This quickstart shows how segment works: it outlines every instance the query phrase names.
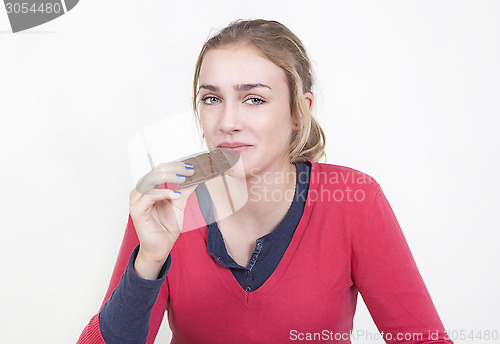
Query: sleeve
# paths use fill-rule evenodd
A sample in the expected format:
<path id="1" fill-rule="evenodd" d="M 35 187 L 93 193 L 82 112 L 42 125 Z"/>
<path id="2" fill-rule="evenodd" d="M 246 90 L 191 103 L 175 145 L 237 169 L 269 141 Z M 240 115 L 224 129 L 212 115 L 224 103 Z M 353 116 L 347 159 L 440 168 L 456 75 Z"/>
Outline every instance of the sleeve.
<path id="1" fill-rule="evenodd" d="M 353 279 L 377 327 L 386 343 L 453 343 L 447 336 L 443 326 L 411 253 L 402 231 L 392 210 L 380 187 L 372 203 L 366 228 L 362 230 L 357 240 L 359 244 L 354 247 L 356 259 L 353 263 Z"/>
<path id="2" fill-rule="evenodd" d="M 109 328 L 100 329 L 104 325 L 100 321 L 100 316 L 104 308 L 110 308 L 110 314 L 113 314 L 120 309 L 120 297 L 130 292 L 135 288 L 147 288 L 159 283 L 156 281 L 146 281 L 141 279 L 134 273 L 127 276 L 123 277 L 127 270 L 130 261 L 135 258 L 134 251 L 139 242 L 131 217 L 129 216 L 128 222 L 125 233 L 111 279 L 110 283 L 100 310 L 90 321 L 85 328 L 79 338 L 77 344 L 107 344 L 103 337 L 103 332 L 107 333 L 106 338 L 109 338 Z M 161 288 L 152 306 L 147 337 L 146 344 L 152 344 L 158 332 L 168 301 L 168 282 L 165 282 Z M 114 297 L 112 308 L 107 304 L 117 288 L 120 284 L 127 284 L 127 282 L 132 282 L 133 287 L 124 285 L 118 290 L 118 296 Z M 167 266 L 169 265 L 170 260 L 169 258 Z M 145 282 L 153 282 L 150 284 Z M 127 300 L 127 302 L 134 302 Z"/>

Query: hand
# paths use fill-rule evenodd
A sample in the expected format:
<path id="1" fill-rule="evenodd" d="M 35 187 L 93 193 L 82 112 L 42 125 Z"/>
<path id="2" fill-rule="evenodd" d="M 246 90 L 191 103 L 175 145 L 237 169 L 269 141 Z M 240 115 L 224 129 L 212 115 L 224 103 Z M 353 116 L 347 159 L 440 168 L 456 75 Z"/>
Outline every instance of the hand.
<path id="1" fill-rule="evenodd" d="M 181 162 L 173 162 L 158 165 L 138 182 L 136 188 L 130 192 L 130 214 L 140 242 L 140 247 L 134 267 L 140 277 L 152 279 L 157 278 L 158 274 L 180 233 L 183 223 L 185 206 L 190 195 L 195 189 L 196 185 L 183 189 L 181 194 L 164 188 L 164 184 L 169 183 L 182 184 L 185 180 L 185 176 L 190 176 L 194 174 L 194 168 Z"/>

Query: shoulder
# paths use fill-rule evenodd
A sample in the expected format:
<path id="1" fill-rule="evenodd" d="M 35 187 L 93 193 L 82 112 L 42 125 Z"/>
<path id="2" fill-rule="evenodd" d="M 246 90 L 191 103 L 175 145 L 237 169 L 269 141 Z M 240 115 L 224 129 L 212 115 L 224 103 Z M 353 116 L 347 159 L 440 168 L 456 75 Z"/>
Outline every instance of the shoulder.
<path id="1" fill-rule="evenodd" d="M 367 174 L 356 169 L 344 166 L 324 163 L 311 162 L 311 169 L 310 184 L 313 185 L 319 186 L 323 189 L 326 188 L 333 190 L 342 189 L 346 189 L 354 191 L 357 190 L 361 190 L 366 193 L 375 194 L 379 192 L 380 186 L 374 178 Z"/>
<path id="2" fill-rule="evenodd" d="M 380 186 L 375 179 L 365 173 L 349 167 L 323 163 L 311 162 L 311 168 L 309 188 L 307 199 L 307 204 L 322 209 L 327 212 L 331 212 L 334 209 L 341 211 L 345 214 L 352 214 L 360 220 L 363 214 L 368 214 L 377 197 L 381 192 Z"/>

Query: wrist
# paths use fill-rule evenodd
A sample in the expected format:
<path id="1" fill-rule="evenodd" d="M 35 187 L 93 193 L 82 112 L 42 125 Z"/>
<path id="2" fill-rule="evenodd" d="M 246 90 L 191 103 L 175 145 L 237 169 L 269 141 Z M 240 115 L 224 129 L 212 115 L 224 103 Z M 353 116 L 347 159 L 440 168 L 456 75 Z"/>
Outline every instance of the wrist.
<path id="1" fill-rule="evenodd" d="M 140 247 L 133 265 L 135 271 L 138 276 L 144 279 L 151 280 L 157 279 L 163 266 L 165 263 L 167 258 L 161 259 L 153 258 L 145 253 L 141 251 Z"/>

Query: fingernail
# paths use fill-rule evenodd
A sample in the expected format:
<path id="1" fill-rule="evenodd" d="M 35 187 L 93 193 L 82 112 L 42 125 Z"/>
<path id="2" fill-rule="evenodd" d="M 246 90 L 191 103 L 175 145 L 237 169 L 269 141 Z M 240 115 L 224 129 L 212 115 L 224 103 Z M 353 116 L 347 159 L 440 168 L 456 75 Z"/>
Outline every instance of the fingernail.
<path id="1" fill-rule="evenodd" d="M 181 195 L 181 192 L 179 191 L 174 191 L 174 194 Z"/>
<path id="2" fill-rule="evenodd" d="M 181 174 L 176 174 L 177 177 L 181 177 L 181 178 L 186 176 Z"/>
<path id="3" fill-rule="evenodd" d="M 194 167 L 186 165 L 185 168 L 187 170 L 194 170 Z"/>
<path id="4" fill-rule="evenodd" d="M 194 165 L 190 163 L 185 163 L 185 166 L 188 167 L 188 166 L 191 167 Z"/>

